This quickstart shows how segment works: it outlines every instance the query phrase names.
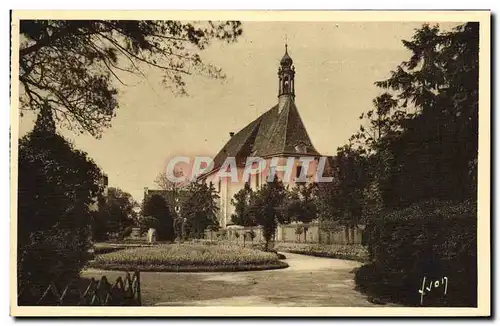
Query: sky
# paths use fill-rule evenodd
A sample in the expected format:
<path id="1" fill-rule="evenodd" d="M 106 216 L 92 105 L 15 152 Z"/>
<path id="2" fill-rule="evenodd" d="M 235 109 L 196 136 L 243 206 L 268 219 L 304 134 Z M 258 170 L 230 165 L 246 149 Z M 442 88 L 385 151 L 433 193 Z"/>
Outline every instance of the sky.
<path id="1" fill-rule="evenodd" d="M 221 68 L 227 77 L 223 80 L 216 80 L 201 76 L 190 76 L 186 79 L 189 96 L 176 96 L 161 84 L 161 74 L 155 69 L 145 70 L 146 78 L 121 75 L 127 86 L 119 86 L 119 108 L 110 128 L 104 130 L 101 139 L 62 129 L 60 133 L 73 142 L 76 148 L 86 151 L 108 176 L 110 185 L 131 193 L 136 201 L 142 201 L 144 188 L 156 189 L 155 178 L 164 168 L 167 159 L 177 155 L 206 155 L 213 158 L 229 139 L 229 132 L 237 132 L 277 103 L 278 71 L 279 61 L 283 55 L 285 39 L 296 69 L 295 84 L 296 104 L 315 148 L 323 155 L 334 155 L 337 147 L 346 144 L 349 137 L 360 128 L 359 115 L 372 107 L 372 100 L 384 91 L 373 85 L 375 81 L 386 79 L 397 65 L 409 58 L 410 52 L 403 47 L 401 40 L 408 40 L 423 23 L 383 22 L 358 23 L 350 22 L 243 22 L 243 34 L 236 44 L 214 43 L 200 54 L 204 60 Z M 26 115 L 20 119 L 20 137 L 33 128 L 34 116 Z M 449 30 L 459 23 L 438 23 L 442 29 Z"/>

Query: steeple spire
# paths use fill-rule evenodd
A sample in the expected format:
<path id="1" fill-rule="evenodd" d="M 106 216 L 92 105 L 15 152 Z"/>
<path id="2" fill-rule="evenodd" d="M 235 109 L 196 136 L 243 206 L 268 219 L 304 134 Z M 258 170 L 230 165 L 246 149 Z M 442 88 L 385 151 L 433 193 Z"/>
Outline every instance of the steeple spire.
<path id="1" fill-rule="evenodd" d="M 288 45 L 289 44 L 285 43 L 285 53 L 280 61 L 280 66 L 278 71 L 279 81 L 279 88 L 278 97 L 280 98 L 283 96 L 291 97 L 292 99 L 295 97 L 294 86 L 295 69 L 293 65 L 293 59 L 289 56 L 288 51 Z"/>

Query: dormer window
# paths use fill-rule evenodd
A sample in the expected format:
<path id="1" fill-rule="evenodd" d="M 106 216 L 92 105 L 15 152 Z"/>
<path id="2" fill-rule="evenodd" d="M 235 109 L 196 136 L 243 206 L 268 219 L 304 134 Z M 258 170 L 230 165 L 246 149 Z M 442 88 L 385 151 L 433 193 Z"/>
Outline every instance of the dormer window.
<path id="1" fill-rule="evenodd" d="M 304 143 L 300 143 L 295 146 L 295 151 L 300 154 L 303 154 L 307 152 L 307 147 Z"/>

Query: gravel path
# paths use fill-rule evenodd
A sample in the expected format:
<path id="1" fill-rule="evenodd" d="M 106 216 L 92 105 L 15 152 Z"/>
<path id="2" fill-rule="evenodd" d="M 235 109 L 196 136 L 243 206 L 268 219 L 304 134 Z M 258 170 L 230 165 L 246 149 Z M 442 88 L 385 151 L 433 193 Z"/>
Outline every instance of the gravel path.
<path id="1" fill-rule="evenodd" d="M 290 268 L 265 271 L 207 273 L 175 273 L 145 272 L 141 273 L 141 284 L 143 305 L 180 306 L 334 306 L 367 307 L 376 305 L 367 301 L 365 296 L 354 290 L 353 269 L 362 265 L 358 262 L 285 253 Z M 124 273 L 109 271 L 88 270 L 83 273 L 84 277 L 98 277 L 105 274 L 110 280 L 119 276 Z"/>

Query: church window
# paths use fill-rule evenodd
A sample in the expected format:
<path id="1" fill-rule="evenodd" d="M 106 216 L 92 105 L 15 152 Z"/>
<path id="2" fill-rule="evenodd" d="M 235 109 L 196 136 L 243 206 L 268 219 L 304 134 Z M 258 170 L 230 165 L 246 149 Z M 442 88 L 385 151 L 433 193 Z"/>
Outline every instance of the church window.
<path id="1" fill-rule="evenodd" d="M 301 176 L 302 170 L 302 166 L 297 166 L 296 171 L 296 178 L 299 178 Z"/>

